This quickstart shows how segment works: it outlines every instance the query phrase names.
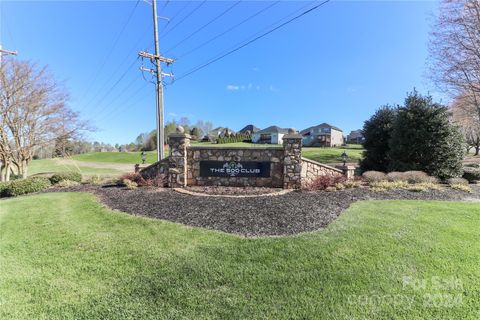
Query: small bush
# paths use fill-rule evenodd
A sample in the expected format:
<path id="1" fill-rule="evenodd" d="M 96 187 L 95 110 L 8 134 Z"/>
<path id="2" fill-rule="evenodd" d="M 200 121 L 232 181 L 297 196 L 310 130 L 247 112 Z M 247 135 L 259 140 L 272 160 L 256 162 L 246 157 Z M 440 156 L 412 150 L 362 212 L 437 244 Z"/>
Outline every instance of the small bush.
<path id="1" fill-rule="evenodd" d="M 393 171 L 395 172 L 389 172 L 386 176 L 387 180 L 391 182 L 402 181 L 406 181 L 405 177 L 403 172 L 399 172 Z"/>
<path id="2" fill-rule="evenodd" d="M 1 192 L 1 196 L 6 197 L 12 197 L 25 194 L 42 191 L 52 185 L 49 179 L 45 177 L 34 177 L 21 180 L 17 180 L 11 181 L 7 183 L 2 187 L 3 191 Z"/>
<path id="3" fill-rule="evenodd" d="M 408 182 L 404 181 L 401 181 L 391 182 L 383 180 L 384 181 L 379 181 L 370 183 L 370 187 L 372 188 L 389 190 L 394 189 L 403 189 L 408 187 L 409 186 Z"/>
<path id="4" fill-rule="evenodd" d="M 123 183 L 127 189 L 132 190 L 136 189 L 138 186 L 139 185 L 135 182 L 131 180 L 125 179 L 124 178 Z"/>
<path id="5" fill-rule="evenodd" d="M 82 180 L 82 176 L 80 172 L 68 171 L 70 172 L 61 172 L 53 174 L 50 178 L 50 182 L 53 184 L 57 184 L 61 181 L 66 180 L 74 181 L 80 183 Z"/>
<path id="6" fill-rule="evenodd" d="M 367 171 L 363 173 L 363 177 L 368 183 L 377 182 L 381 181 L 386 180 L 386 174 L 382 172 L 378 171 Z"/>
<path id="7" fill-rule="evenodd" d="M 328 192 L 334 192 L 338 190 L 334 187 L 332 186 L 328 187 L 324 190 Z"/>
<path id="8" fill-rule="evenodd" d="M 336 183 L 334 186 L 335 189 L 338 190 L 344 190 L 345 188 L 345 187 L 343 183 Z"/>
<path id="9" fill-rule="evenodd" d="M 70 180 L 62 180 L 56 184 L 54 185 L 57 187 L 62 188 L 66 188 L 76 186 L 80 184 L 79 182 Z"/>
<path id="10" fill-rule="evenodd" d="M 87 182 L 90 184 L 95 185 L 100 185 L 102 182 L 102 178 L 98 175 L 92 175 L 88 180 Z"/>
<path id="11" fill-rule="evenodd" d="M 410 184 L 406 189 L 413 192 L 423 192 L 428 190 L 429 189 L 425 186 L 421 184 Z"/>
<path id="12" fill-rule="evenodd" d="M 429 182 L 430 178 L 425 172 L 421 171 L 407 171 L 403 173 L 403 178 L 410 183 L 422 183 Z"/>
<path id="13" fill-rule="evenodd" d="M 357 180 L 348 180 L 344 182 L 343 185 L 346 189 L 355 188 L 359 188 L 361 185 L 361 181 Z"/>
<path id="14" fill-rule="evenodd" d="M 452 184 L 449 186 L 453 189 L 462 191 L 470 193 L 472 192 L 472 190 L 468 185 L 462 184 Z"/>
<path id="15" fill-rule="evenodd" d="M 335 184 L 343 183 L 346 180 L 344 176 L 337 175 L 335 176 L 323 175 L 325 176 L 320 176 L 311 182 L 308 188 L 310 190 L 325 190 L 329 187 L 334 187 Z"/>
<path id="16" fill-rule="evenodd" d="M 447 181 L 450 186 L 455 185 L 464 185 L 468 186 L 469 183 L 468 180 L 467 180 L 463 178 L 451 178 Z"/>
<path id="17" fill-rule="evenodd" d="M 467 180 L 469 181 L 467 182 L 473 183 L 477 181 L 480 181 L 480 168 L 470 167 L 464 167 L 464 173 L 462 177 Z"/>
<path id="18" fill-rule="evenodd" d="M 472 163 L 468 164 L 465 164 L 464 167 L 468 167 L 480 169 L 480 163 Z"/>

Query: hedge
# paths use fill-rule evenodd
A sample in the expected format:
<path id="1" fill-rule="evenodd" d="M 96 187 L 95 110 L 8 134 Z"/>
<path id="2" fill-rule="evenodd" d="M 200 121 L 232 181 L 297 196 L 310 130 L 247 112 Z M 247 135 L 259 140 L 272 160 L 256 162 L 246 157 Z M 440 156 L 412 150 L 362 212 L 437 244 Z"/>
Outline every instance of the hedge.
<path id="1" fill-rule="evenodd" d="M 470 167 L 464 167 L 463 169 L 464 171 L 463 178 L 467 180 L 471 183 L 472 183 L 475 181 L 480 181 L 480 168 Z"/>
<path id="2" fill-rule="evenodd" d="M 60 182 L 61 181 L 68 180 L 78 182 L 80 183 L 82 181 L 82 177 L 81 173 L 72 171 L 68 171 L 70 172 L 62 172 L 56 173 L 50 177 L 50 181 L 52 184 L 56 184 Z"/>
<path id="3" fill-rule="evenodd" d="M 5 183 L 0 184 L 0 197 L 12 197 L 30 193 L 38 192 L 44 190 L 52 185 L 49 179 L 45 177 L 33 177 L 22 180 L 15 180 Z"/>

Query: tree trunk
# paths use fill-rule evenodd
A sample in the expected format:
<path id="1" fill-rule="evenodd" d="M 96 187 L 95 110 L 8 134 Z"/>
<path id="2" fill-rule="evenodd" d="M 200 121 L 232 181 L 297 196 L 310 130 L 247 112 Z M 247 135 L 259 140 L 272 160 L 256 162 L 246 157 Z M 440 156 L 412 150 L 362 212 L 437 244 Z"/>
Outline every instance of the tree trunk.
<path id="1" fill-rule="evenodd" d="M 26 160 L 22 160 L 21 162 L 19 174 L 21 174 L 23 179 L 26 179 L 27 177 L 28 165 Z"/>
<path id="2" fill-rule="evenodd" d="M 9 162 L 8 161 L 5 166 L 5 177 L 4 181 L 8 182 L 9 180 L 10 182 L 11 166 Z"/>

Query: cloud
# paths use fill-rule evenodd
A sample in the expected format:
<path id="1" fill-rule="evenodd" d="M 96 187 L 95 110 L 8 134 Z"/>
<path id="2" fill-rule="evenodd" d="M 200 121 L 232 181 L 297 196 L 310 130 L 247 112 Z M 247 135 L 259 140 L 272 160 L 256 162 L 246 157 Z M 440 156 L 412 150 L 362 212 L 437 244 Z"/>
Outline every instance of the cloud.
<path id="1" fill-rule="evenodd" d="M 252 67 L 252 71 L 256 72 L 260 71 L 260 68 L 258 67 Z"/>
<path id="2" fill-rule="evenodd" d="M 226 89 L 229 91 L 236 91 L 240 90 L 240 86 L 236 85 L 234 85 L 230 84 L 226 86 Z"/>
<path id="3" fill-rule="evenodd" d="M 174 117 L 173 118 L 178 116 L 178 114 L 171 112 L 170 113 L 169 111 L 168 116 Z"/>
<path id="4" fill-rule="evenodd" d="M 347 93 L 355 93 L 359 90 L 355 87 L 353 87 L 351 86 L 347 88 Z"/>

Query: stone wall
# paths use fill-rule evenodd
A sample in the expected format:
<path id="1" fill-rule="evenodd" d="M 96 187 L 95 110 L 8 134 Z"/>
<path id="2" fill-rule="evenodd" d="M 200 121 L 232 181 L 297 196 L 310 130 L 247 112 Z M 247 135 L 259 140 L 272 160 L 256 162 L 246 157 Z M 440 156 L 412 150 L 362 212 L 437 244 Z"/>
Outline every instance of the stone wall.
<path id="1" fill-rule="evenodd" d="M 301 181 L 302 187 L 306 187 L 316 178 L 320 176 L 326 176 L 324 175 L 333 176 L 339 176 L 343 175 L 343 171 L 339 169 L 302 157 L 302 162 Z"/>
<path id="2" fill-rule="evenodd" d="M 138 168 L 141 170 L 139 172 L 142 177 L 147 180 L 148 179 L 155 179 L 159 178 L 164 179 L 164 183 L 163 181 L 164 186 L 168 186 L 168 176 L 169 164 L 169 160 L 170 159 L 166 158 L 153 164 L 142 168 Z"/>
<path id="3" fill-rule="evenodd" d="M 190 136 L 184 133 L 183 128 L 179 127 L 176 133 L 169 135 L 169 157 L 140 171 L 142 176 L 152 178 L 156 175 L 167 174 L 168 186 L 172 188 L 177 188 L 189 186 L 234 186 L 273 187 L 289 189 L 299 189 L 306 186 L 319 176 L 326 175 L 348 175 L 353 171 L 346 167 L 342 170 L 335 168 L 301 157 L 302 145 L 302 136 L 298 134 L 292 129 L 283 137 L 283 147 L 256 147 L 252 148 L 195 146 L 190 146 Z M 249 177 L 233 176 L 225 176 L 226 170 L 236 170 Z M 211 163 L 203 163 L 203 168 L 209 171 L 201 176 L 201 161 L 215 161 Z M 246 171 L 252 165 L 259 170 L 252 175 Z M 228 166 L 233 162 L 242 161 L 240 168 L 234 163 Z M 226 161 L 218 166 L 217 162 Z"/>
<path id="4" fill-rule="evenodd" d="M 282 147 L 262 148 L 214 147 L 191 146 L 187 150 L 187 185 L 206 186 L 222 185 L 223 186 L 243 186 L 272 187 L 283 188 L 283 161 L 284 151 Z M 200 161 L 264 161 L 271 162 L 270 167 L 270 177 L 200 177 Z"/>

